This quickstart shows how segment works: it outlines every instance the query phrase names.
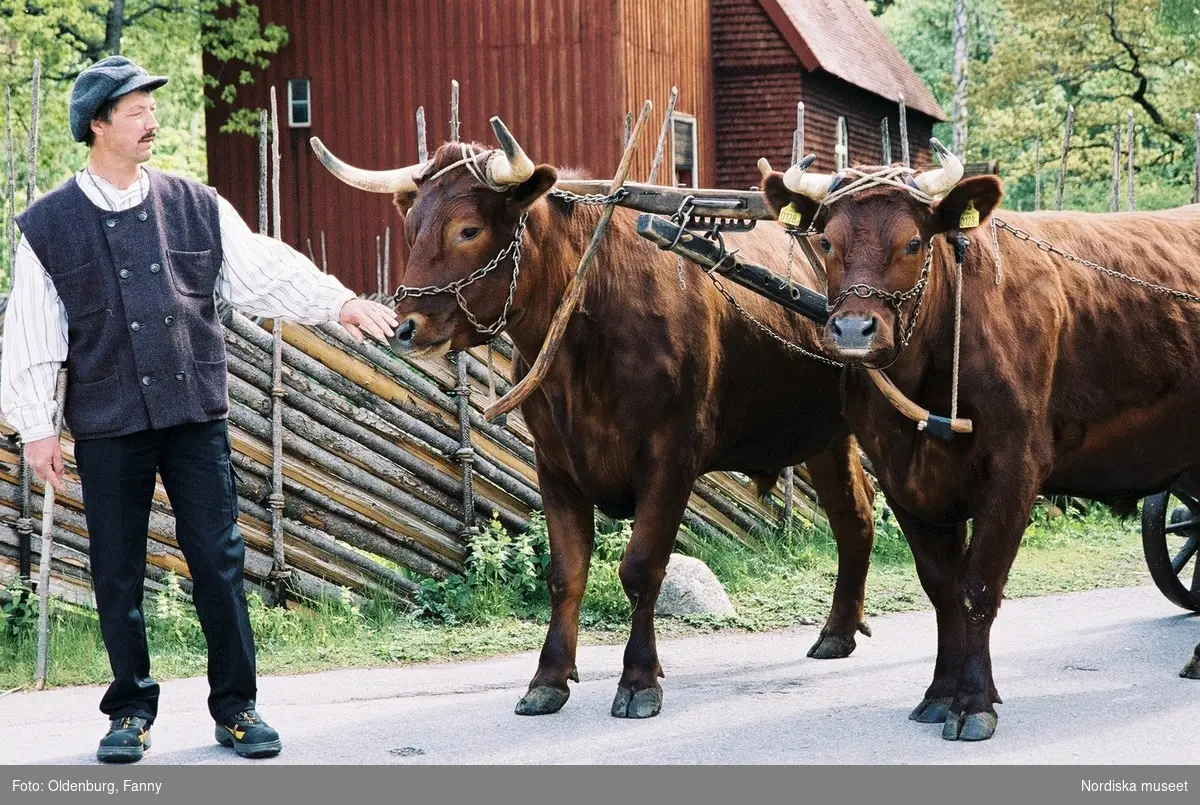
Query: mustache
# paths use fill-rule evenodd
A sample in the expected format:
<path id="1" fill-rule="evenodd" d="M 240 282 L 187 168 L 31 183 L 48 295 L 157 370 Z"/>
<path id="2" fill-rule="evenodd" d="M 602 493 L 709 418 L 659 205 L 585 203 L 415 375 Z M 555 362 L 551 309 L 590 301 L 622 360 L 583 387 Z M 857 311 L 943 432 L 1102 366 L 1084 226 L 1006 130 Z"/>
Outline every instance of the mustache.
<path id="1" fill-rule="evenodd" d="M 150 134 L 143 137 L 139 142 L 152 142 L 155 138 L 157 134 Z"/>

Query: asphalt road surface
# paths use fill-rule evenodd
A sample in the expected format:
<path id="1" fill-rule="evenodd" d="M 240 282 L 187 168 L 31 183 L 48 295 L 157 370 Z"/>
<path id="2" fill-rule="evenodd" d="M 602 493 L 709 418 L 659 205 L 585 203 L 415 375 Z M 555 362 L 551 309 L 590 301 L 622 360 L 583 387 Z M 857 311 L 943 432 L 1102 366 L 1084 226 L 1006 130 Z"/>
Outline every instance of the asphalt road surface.
<path id="1" fill-rule="evenodd" d="M 852 658 L 820 661 L 805 658 L 818 627 L 759 634 L 715 634 L 660 642 L 666 704 L 658 717 L 642 721 L 614 719 L 608 713 L 621 667 L 622 646 L 581 648 L 578 661 L 581 678 L 565 708 L 557 714 L 535 718 L 514 716 L 513 709 L 536 668 L 536 652 L 488 660 L 261 678 L 258 709 L 283 734 L 284 752 L 271 761 L 244 761 L 215 744 L 205 702 L 207 686 L 203 677 L 164 682 L 152 749 L 141 764 L 291 763 L 296 764 L 629 764 L 1028 763 L 1043 764 L 1115 763 L 1194 764 L 1200 761 L 1200 682 L 1176 675 L 1200 639 L 1200 621 L 1170 604 L 1152 586 L 1006 601 L 992 633 L 995 676 L 1003 703 L 996 737 L 981 743 L 943 742 L 939 727 L 906 720 L 931 678 L 935 651 L 935 621 L 931 611 L 873 618 L 874 638 L 861 638 Z M 94 763 L 95 746 L 108 724 L 97 709 L 102 687 L 83 687 L 7 695 L 0 700 L 0 723 L 21 728 L 21 740 L 6 742 L 2 762 L 20 764 Z"/>

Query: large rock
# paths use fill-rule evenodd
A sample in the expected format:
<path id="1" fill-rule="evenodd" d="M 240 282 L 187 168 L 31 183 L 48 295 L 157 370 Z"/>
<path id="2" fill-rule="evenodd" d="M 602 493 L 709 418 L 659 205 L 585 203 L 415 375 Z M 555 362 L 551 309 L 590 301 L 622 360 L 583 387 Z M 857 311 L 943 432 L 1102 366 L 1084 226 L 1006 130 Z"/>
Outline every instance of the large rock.
<path id="1" fill-rule="evenodd" d="M 675 553 L 671 555 L 666 574 L 655 609 L 657 615 L 707 614 L 722 617 L 733 617 L 736 612 L 720 582 L 702 560 Z"/>

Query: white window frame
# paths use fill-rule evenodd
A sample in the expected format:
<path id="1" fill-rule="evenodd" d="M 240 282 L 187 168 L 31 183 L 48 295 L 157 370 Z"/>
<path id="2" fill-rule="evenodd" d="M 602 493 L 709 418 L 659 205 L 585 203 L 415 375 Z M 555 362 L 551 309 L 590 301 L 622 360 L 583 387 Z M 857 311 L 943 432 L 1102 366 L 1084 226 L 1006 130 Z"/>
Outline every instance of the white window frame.
<path id="1" fill-rule="evenodd" d="M 698 126 L 696 116 L 675 111 L 672 116 L 671 130 L 672 176 L 672 185 L 675 185 L 676 167 L 674 124 L 676 120 L 680 120 L 691 125 L 692 138 L 692 153 L 694 163 L 692 167 L 692 188 L 699 188 Z"/>
<path id="2" fill-rule="evenodd" d="M 288 123 L 290 128 L 311 128 L 312 122 L 312 93 L 311 80 L 307 78 L 293 78 L 287 80 L 287 93 Z M 303 81 L 308 95 L 303 101 L 307 114 L 307 122 L 296 122 L 294 115 L 296 101 L 293 96 L 293 87 L 297 81 Z"/>

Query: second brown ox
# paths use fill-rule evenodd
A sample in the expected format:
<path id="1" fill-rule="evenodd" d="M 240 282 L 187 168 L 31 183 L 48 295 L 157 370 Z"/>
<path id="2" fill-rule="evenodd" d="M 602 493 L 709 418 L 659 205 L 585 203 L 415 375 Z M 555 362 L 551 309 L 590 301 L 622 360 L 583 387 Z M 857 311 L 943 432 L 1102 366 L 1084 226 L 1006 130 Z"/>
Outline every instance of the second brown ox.
<path id="1" fill-rule="evenodd" d="M 973 419 L 974 432 L 945 441 L 922 432 L 892 407 L 862 371 L 847 372 L 845 410 L 914 554 L 920 579 L 937 612 L 938 648 L 932 683 L 910 718 L 924 722 L 944 722 L 943 738 L 977 740 L 989 738 L 995 731 L 997 694 L 990 655 L 990 628 L 1038 492 L 1069 494 L 1128 506 L 1145 495 L 1165 490 L 1178 479 L 1200 479 L 1200 304 L 1139 286 L 1046 251 L 1002 228 L 994 246 L 987 220 L 1003 194 L 998 178 L 986 175 L 961 181 L 962 165 L 935 142 L 943 169 L 878 184 L 853 173 L 839 177 L 774 173 L 764 178 L 764 194 L 776 211 L 791 203 L 818 229 L 828 275 L 831 315 L 824 334 L 829 353 L 847 361 L 882 367 L 902 391 L 921 406 L 943 416 L 950 412 L 954 374 L 955 255 L 949 241 L 962 233 L 968 241 L 962 275 L 962 316 L 958 416 Z M 1088 261 L 1170 288 L 1200 293 L 1200 205 L 1158 213 L 1003 213 L 1003 221 Z M 887 169 L 862 168 L 861 173 L 884 177 Z"/>
<path id="2" fill-rule="evenodd" d="M 653 717 L 662 707 L 661 668 L 655 643 L 654 607 L 693 484 L 705 472 L 721 469 L 748 472 L 768 490 L 784 467 L 805 461 L 838 543 L 839 571 L 831 614 L 809 656 L 842 657 L 853 651 L 855 630 L 862 630 L 865 580 L 873 538 L 872 494 L 840 407 L 840 370 L 794 354 L 740 317 L 701 272 L 689 263 L 679 284 L 675 258 L 637 237 L 633 212 L 617 208 L 591 271 L 581 306 L 572 316 L 548 375 L 520 408 L 535 440 L 536 466 L 549 530 L 551 619 L 536 674 L 516 709 L 519 714 L 555 713 L 567 701 L 575 664 L 578 621 L 594 539 L 594 506 L 612 517 L 635 520 L 619 574 L 633 608 L 632 628 L 612 712 L 617 717 Z M 347 183 L 368 190 L 397 193 L 410 252 L 402 282 L 411 291 L 396 304 L 401 324 L 391 345 L 402 355 L 483 345 L 501 328 L 513 337 L 515 381 L 526 374 L 600 216 L 599 209 L 551 194 L 558 177 L 554 167 L 532 165 L 501 125 L 495 128 L 507 154 L 456 143 L 442 145 L 429 164 L 381 172 L 352 169 L 313 143 L 326 165 Z M 812 324 L 737 289 L 740 302 L 776 329 L 815 349 L 819 333 Z M 771 222 L 731 243 L 759 263 L 783 267 L 789 245 L 782 230 Z"/>

